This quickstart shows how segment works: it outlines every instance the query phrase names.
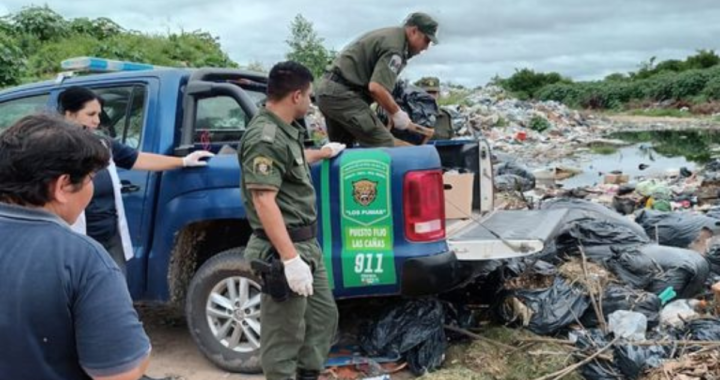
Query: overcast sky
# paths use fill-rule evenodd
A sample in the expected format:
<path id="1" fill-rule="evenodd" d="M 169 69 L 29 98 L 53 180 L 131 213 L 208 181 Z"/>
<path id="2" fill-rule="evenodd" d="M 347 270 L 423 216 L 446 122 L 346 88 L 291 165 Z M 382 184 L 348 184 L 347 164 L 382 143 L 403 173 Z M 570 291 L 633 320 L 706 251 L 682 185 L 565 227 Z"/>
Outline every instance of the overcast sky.
<path id="1" fill-rule="evenodd" d="M 720 50 L 720 0 L 606 0 L 591 2 L 572 0 L 515 0 L 511 2 L 484 0 L 433 1 L 385 0 L 346 1 L 341 0 L 120 0 L 111 2 L 92 0 L 45 0 L 36 4 L 46 4 L 67 18 L 82 17 L 109 17 L 127 29 L 155 32 L 206 30 L 219 37 L 224 50 L 239 64 L 261 62 L 267 67 L 284 58 L 290 23 L 298 12 L 311 21 L 327 47 L 339 50 L 362 33 L 373 29 L 400 24 L 411 11 L 424 11 L 434 16 L 440 22 L 439 35 L 440 43 L 412 60 L 402 75 L 413 80 L 433 73 L 443 80 L 470 86 L 485 84 L 494 75 L 509 76 L 518 68 L 528 67 L 540 71 L 555 71 L 577 80 L 600 79 L 610 73 L 636 70 L 639 63 L 655 56 L 660 60 L 675 58 L 682 59 L 700 49 Z M 33 2 L 17 0 L 1 0 L 0 14 L 17 11 Z"/>

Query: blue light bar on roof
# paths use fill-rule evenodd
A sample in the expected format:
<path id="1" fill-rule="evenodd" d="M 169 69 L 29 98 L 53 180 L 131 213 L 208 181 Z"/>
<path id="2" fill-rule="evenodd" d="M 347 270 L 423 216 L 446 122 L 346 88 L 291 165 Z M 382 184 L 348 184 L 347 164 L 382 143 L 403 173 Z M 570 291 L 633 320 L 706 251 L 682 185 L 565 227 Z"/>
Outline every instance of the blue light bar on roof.
<path id="1" fill-rule="evenodd" d="M 148 64 L 124 61 L 111 60 L 93 57 L 77 57 L 65 60 L 61 62 L 61 67 L 63 70 L 74 71 L 105 72 L 129 71 L 150 70 L 157 68 L 155 66 Z"/>

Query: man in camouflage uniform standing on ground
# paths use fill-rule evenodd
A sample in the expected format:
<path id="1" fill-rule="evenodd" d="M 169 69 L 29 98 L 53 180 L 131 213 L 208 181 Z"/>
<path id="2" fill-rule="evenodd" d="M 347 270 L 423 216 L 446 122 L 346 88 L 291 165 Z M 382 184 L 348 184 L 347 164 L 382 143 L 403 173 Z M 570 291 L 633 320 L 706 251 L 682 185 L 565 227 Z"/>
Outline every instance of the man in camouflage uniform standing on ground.
<path id="1" fill-rule="evenodd" d="M 241 191 L 249 222 L 254 231 L 245 251 L 245 258 L 250 262 L 261 260 L 265 262 L 274 257 L 282 262 L 280 273 L 285 288 L 289 287 L 286 298 L 278 299 L 263 293 L 261 304 L 262 322 L 261 345 L 261 361 L 264 374 L 268 380 L 317 379 L 324 366 L 337 327 L 338 313 L 330 288 L 320 248 L 316 239 L 316 195 L 311 179 L 309 163 L 337 156 L 346 146 L 336 143 L 328 143 L 319 150 L 304 150 L 305 131 L 295 120 L 305 116 L 311 101 L 313 76 L 307 68 L 295 62 L 284 62 L 275 65 L 269 73 L 266 106 L 260 110 L 250 123 L 241 142 L 239 157 L 242 172 Z"/>
<path id="2" fill-rule="evenodd" d="M 375 102 L 391 116 L 394 128 L 404 130 L 412 127 L 410 117 L 401 110 L 391 95 L 399 75 L 409 59 L 427 49 L 431 42 L 437 43 L 438 23 L 426 13 L 414 13 L 409 15 L 402 27 L 394 27 L 375 30 L 364 35 L 344 49 L 335 60 L 321 80 L 317 92 L 317 104 L 325 117 L 330 140 L 352 145 L 357 142 L 364 147 L 394 147 L 394 137 L 369 106 Z"/>
<path id="3" fill-rule="evenodd" d="M 434 128 L 434 134 L 432 138 L 434 140 L 448 140 L 453 138 L 454 134 L 452 123 L 452 115 L 438 104 L 438 113 Z M 436 100 L 436 103 L 439 99 L 440 93 L 440 80 L 436 77 L 424 77 L 417 84 Z"/>

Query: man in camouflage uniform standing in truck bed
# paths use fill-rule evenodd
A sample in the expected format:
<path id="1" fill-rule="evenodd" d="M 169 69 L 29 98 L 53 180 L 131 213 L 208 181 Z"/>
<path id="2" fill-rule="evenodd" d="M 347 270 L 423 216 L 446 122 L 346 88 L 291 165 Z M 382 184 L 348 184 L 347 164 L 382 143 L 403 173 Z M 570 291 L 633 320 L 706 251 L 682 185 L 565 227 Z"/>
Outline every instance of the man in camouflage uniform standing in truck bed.
<path id="1" fill-rule="evenodd" d="M 427 14 L 418 12 L 409 15 L 403 26 L 386 28 L 369 32 L 345 48 L 338 56 L 320 82 L 317 92 L 317 103 L 326 120 L 327 129 L 330 140 L 352 145 L 356 142 L 362 147 L 394 147 L 394 139 L 387 127 L 380 121 L 370 106 L 374 101 L 390 115 L 395 129 L 404 130 L 412 127 L 410 117 L 401 110 L 391 95 L 398 77 L 410 58 L 419 54 L 428 48 L 431 42 L 437 44 L 438 23 Z"/>

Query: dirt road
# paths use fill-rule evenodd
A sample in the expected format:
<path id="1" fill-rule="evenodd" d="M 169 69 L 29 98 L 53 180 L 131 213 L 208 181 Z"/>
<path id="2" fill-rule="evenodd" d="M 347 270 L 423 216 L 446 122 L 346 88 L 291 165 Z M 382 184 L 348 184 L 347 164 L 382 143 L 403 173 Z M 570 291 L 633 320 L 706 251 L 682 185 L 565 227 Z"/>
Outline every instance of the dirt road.
<path id="1" fill-rule="evenodd" d="M 216 367 L 204 357 L 196 347 L 187 329 L 183 315 L 179 310 L 163 307 L 144 305 L 136 305 L 146 330 L 152 341 L 153 349 L 151 364 L 147 375 L 156 378 L 171 377 L 175 380 L 263 380 L 263 376 L 251 376 L 228 373 Z"/>

